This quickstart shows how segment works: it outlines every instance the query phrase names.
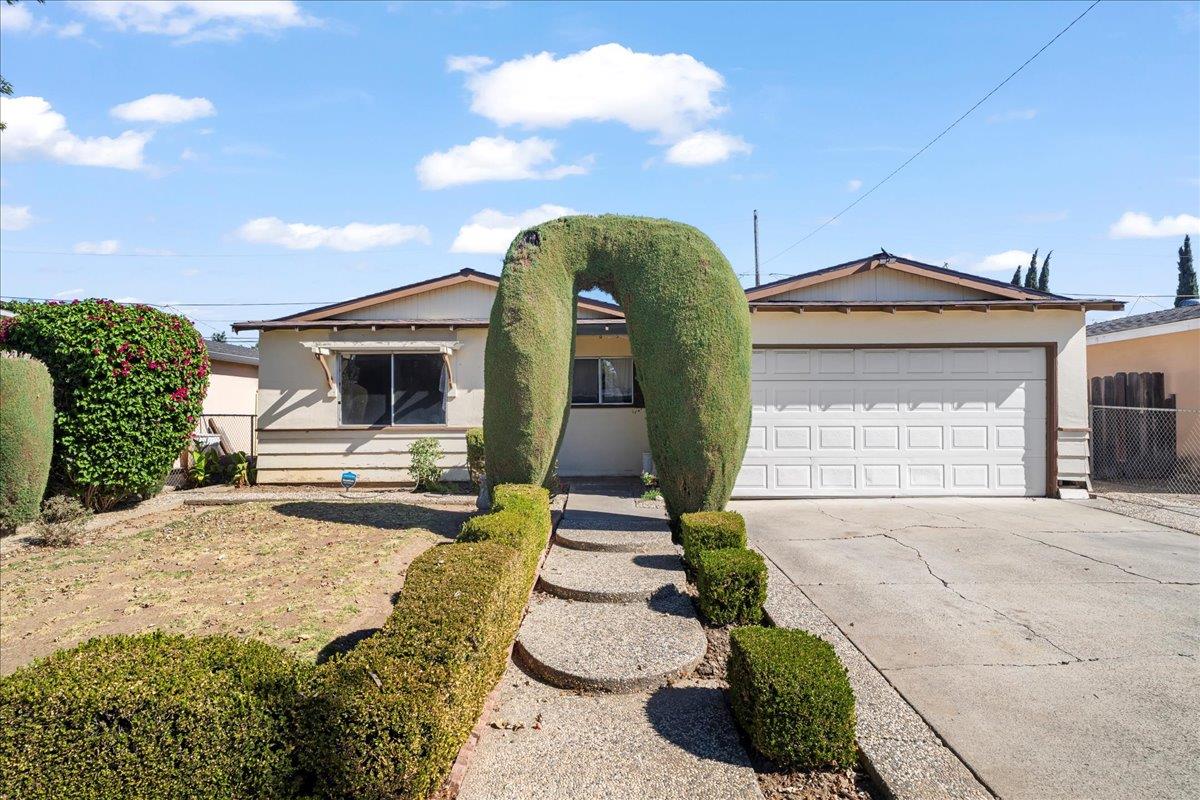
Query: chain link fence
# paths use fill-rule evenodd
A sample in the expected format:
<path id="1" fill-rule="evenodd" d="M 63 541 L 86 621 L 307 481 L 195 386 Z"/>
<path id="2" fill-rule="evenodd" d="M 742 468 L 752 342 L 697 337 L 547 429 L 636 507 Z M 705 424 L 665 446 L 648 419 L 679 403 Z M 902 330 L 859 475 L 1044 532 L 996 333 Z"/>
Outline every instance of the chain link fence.
<path id="1" fill-rule="evenodd" d="M 1091 409 L 1091 456 L 1093 481 L 1097 491 L 1144 493 L 1175 495 L 1200 495 L 1200 409 L 1184 409 L 1094 405 Z"/>
<path id="2" fill-rule="evenodd" d="M 222 456 L 243 452 L 253 461 L 257 454 L 256 414 L 206 414 L 199 417 L 188 448 L 201 447 Z M 181 488 L 187 484 L 187 452 L 180 455 L 166 481 L 166 485 Z"/>

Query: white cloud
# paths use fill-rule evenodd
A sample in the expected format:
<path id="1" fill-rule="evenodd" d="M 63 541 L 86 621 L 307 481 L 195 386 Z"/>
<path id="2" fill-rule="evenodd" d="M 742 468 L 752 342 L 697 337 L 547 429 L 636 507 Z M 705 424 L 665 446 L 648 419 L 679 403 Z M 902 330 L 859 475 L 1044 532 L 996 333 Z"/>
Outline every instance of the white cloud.
<path id="1" fill-rule="evenodd" d="M 199 159 L 199 155 L 190 148 L 185 148 L 180 154 L 180 160 L 187 161 L 194 161 Z"/>
<path id="2" fill-rule="evenodd" d="M 1023 269 L 1028 265 L 1032 256 L 1032 252 L 1014 249 L 987 256 L 967 268 L 972 272 L 1013 272 L 1018 266 Z"/>
<path id="3" fill-rule="evenodd" d="M 491 65 L 493 61 L 490 57 L 475 55 L 468 55 L 464 56 L 451 56 L 446 59 L 446 68 L 448 72 L 456 72 L 473 73 Z"/>
<path id="4" fill-rule="evenodd" d="M 119 241 L 114 239 L 91 242 L 85 241 L 75 244 L 72 251 L 78 254 L 111 255 L 119 251 Z"/>
<path id="5" fill-rule="evenodd" d="M 992 124 L 1033 120 L 1038 114 L 1037 109 L 1015 109 L 991 115 L 987 118 L 987 123 Z"/>
<path id="6" fill-rule="evenodd" d="M 183 122 L 196 119 L 214 116 L 217 111 L 211 101 L 204 97 L 185 98 L 172 94 L 152 94 L 142 98 L 115 106 L 110 110 L 110 114 L 119 119 L 136 122 L 154 122 L 166 124 Z"/>
<path id="7" fill-rule="evenodd" d="M 307 14 L 292 0 L 111 0 L 103 2 L 86 1 L 72 4 L 80 11 L 118 30 L 169 36 L 181 42 L 202 41 L 235 41 L 247 33 L 274 34 L 284 29 L 320 25 L 321 21 Z"/>
<path id="8" fill-rule="evenodd" d="M 1134 212 L 1126 212 L 1111 226 L 1109 234 L 1111 238 L 1156 238 L 1188 235 L 1200 235 L 1200 217 L 1187 214 L 1160 217 L 1156 222 L 1150 215 Z"/>
<path id="9" fill-rule="evenodd" d="M 9 5 L 5 3 L 0 9 L 0 29 L 6 32 L 17 32 L 38 35 L 46 33 L 52 33 L 61 38 L 74 38 L 83 34 L 84 28 L 81 23 L 74 22 L 61 26 L 57 26 L 44 19 L 40 14 L 34 15 L 25 5 Z"/>
<path id="10" fill-rule="evenodd" d="M 560 58 L 547 51 L 506 62 L 490 70 L 474 72 L 467 77 L 467 87 L 472 95 L 471 110 L 501 125 L 521 125 L 528 128 L 563 127 L 575 121 L 616 121 L 638 131 L 652 131 L 671 139 L 681 138 L 726 110 L 716 102 L 715 95 L 725 87 L 722 75 L 688 54 L 659 54 L 639 53 L 612 42 Z"/>
<path id="11" fill-rule="evenodd" d="M 0 100 L 0 118 L 8 125 L 4 135 L 3 156 L 17 159 L 39 157 L 74 165 L 109 167 L 132 170 L 142 168 L 144 147 L 154 134 L 147 132 L 125 131 L 117 137 L 99 137 L 81 138 L 69 130 L 64 116 L 52 110 L 50 103 L 41 97 L 27 96 Z"/>
<path id="12" fill-rule="evenodd" d="M 334 250 L 354 252 L 392 245 L 397 245 L 414 240 L 428 244 L 431 240 L 429 229 L 422 225 L 382 224 L 376 225 L 355 222 L 342 226 L 326 227 L 302 223 L 287 223 L 276 217 L 264 217 L 251 220 L 242 225 L 237 232 L 242 239 L 254 243 L 273 244 L 296 250 L 310 250 L 325 246 Z"/>
<path id="13" fill-rule="evenodd" d="M 556 142 L 535 137 L 517 141 L 499 137 L 479 137 L 468 144 L 455 146 L 444 152 L 435 152 L 423 157 L 415 169 L 423 188 L 440 189 L 452 186 L 487 181 L 510 180 L 553 180 L 572 175 L 587 174 L 592 159 L 585 159 L 577 164 L 552 166 Z"/>
<path id="14" fill-rule="evenodd" d="M 509 215 L 492 209 L 486 209 L 475 214 L 461 227 L 451 248 L 451 252 L 503 254 L 519 231 L 545 221 L 578 213 L 571 208 L 549 204 L 544 204 L 535 208 Z"/>
<path id="15" fill-rule="evenodd" d="M 34 223 L 35 219 L 28 206 L 5 205 L 0 205 L 0 230 L 9 231 L 16 231 L 25 229 Z"/>
<path id="16" fill-rule="evenodd" d="M 194 277 L 200 274 L 201 270 L 194 268 L 189 268 L 181 270 L 180 275 L 187 277 Z"/>
<path id="17" fill-rule="evenodd" d="M 69 297 L 75 297 L 81 295 L 85 290 L 82 288 L 74 288 L 58 292 L 52 295 L 53 298 L 58 299 Z"/>
<path id="18" fill-rule="evenodd" d="M 862 188 L 863 180 L 855 178 L 847 181 L 846 187 L 847 191 L 853 193 L 858 192 Z"/>
<path id="19" fill-rule="evenodd" d="M 754 149 L 740 137 L 713 130 L 705 130 L 690 135 L 671 146 L 666 153 L 666 162 L 686 166 L 702 166 L 721 162 L 738 153 L 747 154 Z"/>

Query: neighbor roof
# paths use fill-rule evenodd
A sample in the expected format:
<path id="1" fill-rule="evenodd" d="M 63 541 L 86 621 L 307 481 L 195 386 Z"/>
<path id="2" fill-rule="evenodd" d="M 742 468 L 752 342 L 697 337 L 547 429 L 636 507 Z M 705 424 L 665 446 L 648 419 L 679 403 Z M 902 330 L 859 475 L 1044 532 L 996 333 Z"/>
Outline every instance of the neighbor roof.
<path id="1" fill-rule="evenodd" d="M 205 340 L 205 344 L 211 359 L 236 363 L 259 364 L 259 348 L 235 345 L 211 340 Z"/>
<path id="2" fill-rule="evenodd" d="M 1141 314 L 1116 318 L 1095 323 L 1087 326 L 1086 333 L 1089 337 L 1151 327 L 1192 320 L 1200 320 L 1200 306 L 1185 306 Z"/>

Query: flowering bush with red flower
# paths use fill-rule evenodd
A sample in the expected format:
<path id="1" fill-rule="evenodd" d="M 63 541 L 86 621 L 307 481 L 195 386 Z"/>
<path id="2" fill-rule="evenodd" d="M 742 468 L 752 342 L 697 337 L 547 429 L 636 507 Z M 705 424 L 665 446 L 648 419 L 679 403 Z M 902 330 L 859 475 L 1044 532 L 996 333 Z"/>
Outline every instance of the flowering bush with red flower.
<path id="1" fill-rule="evenodd" d="M 106 300 L 90 300 L 68 303 L 13 303 L 6 306 L 17 315 L 0 323 L 0 346 L 34 355 L 48 366 L 55 383 L 55 442 L 51 481 L 79 496 L 91 509 L 104 510 L 126 499 L 149 496 L 160 489 L 177 455 L 186 447 L 208 387 L 209 360 L 203 339 L 187 319 L 143 305 L 122 305 Z"/>

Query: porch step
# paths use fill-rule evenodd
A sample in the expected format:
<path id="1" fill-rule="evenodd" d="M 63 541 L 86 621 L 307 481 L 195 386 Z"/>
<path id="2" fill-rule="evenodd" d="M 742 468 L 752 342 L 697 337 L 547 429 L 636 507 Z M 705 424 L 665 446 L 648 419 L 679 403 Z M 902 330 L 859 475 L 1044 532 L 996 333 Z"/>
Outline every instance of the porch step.
<path id="1" fill-rule="evenodd" d="M 666 550 L 671 547 L 671 537 L 668 530 L 637 530 L 570 527 L 565 517 L 558 529 L 555 539 L 555 544 L 560 547 L 584 551 L 631 553 Z"/>
<path id="2" fill-rule="evenodd" d="M 707 641 L 689 597 L 668 589 L 646 603 L 626 604 L 576 602 L 539 594 L 532 602 L 517 640 L 514 654 L 528 671 L 547 683 L 561 688 L 632 692 L 653 688 L 690 672 L 706 653 Z"/>
<path id="3" fill-rule="evenodd" d="M 677 550 L 668 544 L 667 548 L 644 552 L 611 552 L 582 550 L 556 546 L 552 548 L 543 565 L 538 586 L 543 591 L 560 598 L 595 603 L 627 603 L 646 600 L 665 589 L 673 589 L 684 580 L 682 560 Z"/>

